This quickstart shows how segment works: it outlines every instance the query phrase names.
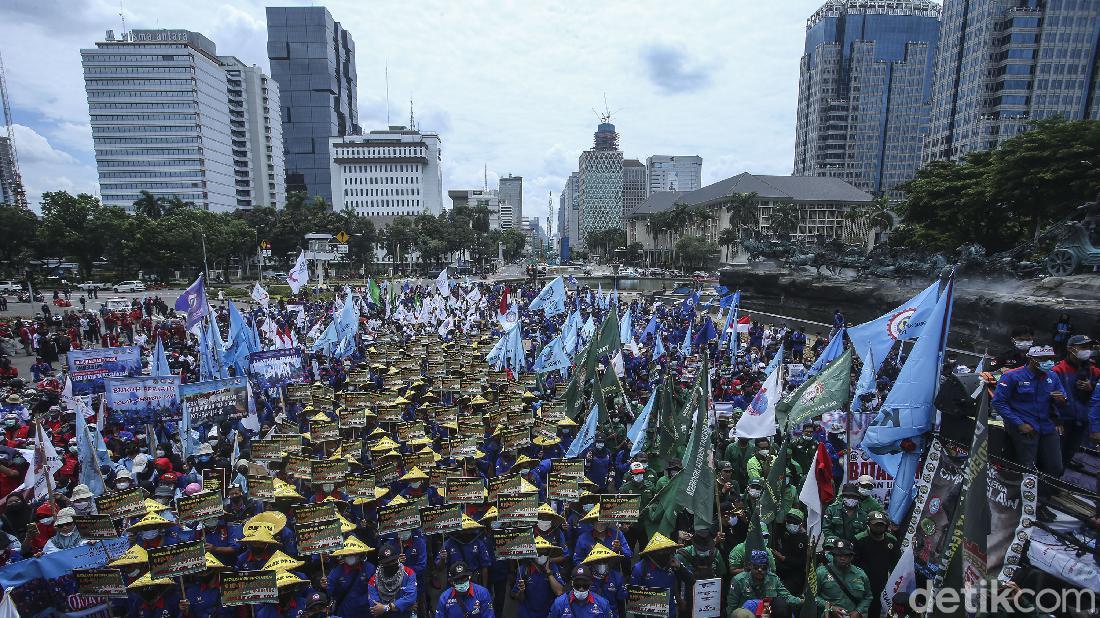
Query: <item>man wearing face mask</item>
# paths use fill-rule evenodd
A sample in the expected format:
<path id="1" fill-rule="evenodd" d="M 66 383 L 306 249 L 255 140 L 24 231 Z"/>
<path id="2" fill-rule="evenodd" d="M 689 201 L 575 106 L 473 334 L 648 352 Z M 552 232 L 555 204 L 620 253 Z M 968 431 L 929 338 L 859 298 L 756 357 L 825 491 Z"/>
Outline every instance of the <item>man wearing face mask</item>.
<path id="1" fill-rule="evenodd" d="M 848 541 L 854 541 L 856 534 L 865 530 L 867 523 L 867 515 L 859 509 L 861 497 L 855 485 L 849 483 L 844 486 L 841 493 L 841 499 L 828 506 L 824 515 L 823 534 Z"/>
<path id="2" fill-rule="evenodd" d="M 413 570 L 401 563 L 401 554 L 397 544 L 387 543 L 379 553 L 379 567 L 367 583 L 371 616 L 383 616 L 387 618 L 411 618 L 418 597 L 416 576 Z M 361 614 L 348 612 L 347 616 L 355 616 Z"/>
<path id="3" fill-rule="evenodd" d="M 435 563 L 436 567 L 446 573 L 456 564 L 461 562 L 466 570 L 474 572 L 480 581 L 487 583 L 488 579 L 488 569 L 492 566 L 493 558 L 489 550 L 488 543 L 481 533 L 485 527 L 464 514 L 461 530 L 455 533 L 446 535 L 442 549 L 437 556 Z"/>
<path id="4" fill-rule="evenodd" d="M 495 618 L 495 613 L 493 607 L 493 600 L 488 590 L 482 586 L 471 581 L 471 571 L 463 561 L 458 560 L 449 567 L 449 579 L 451 586 L 443 590 L 439 598 L 434 618 Z"/>
<path id="5" fill-rule="evenodd" d="M 878 595 L 877 589 L 873 588 L 865 572 L 852 564 L 854 553 L 850 542 L 839 538 L 832 549 L 833 563 L 817 567 L 816 574 L 818 585 L 816 600 L 819 611 L 825 618 L 842 615 L 838 610 L 844 610 L 850 618 L 862 618 L 867 615 L 873 597 Z"/>
<path id="6" fill-rule="evenodd" d="M 514 575 L 514 584 L 509 595 L 519 603 L 518 618 L 541 618 L 547 615 L 555 599 L 563 593 L 564 583 L 557 565 L 550 560 L 563 555 L 563 550 L 541 537 L 536 537 L 535 546 L 539 556 L 533 560 L 528 559 L 520 562 Z"/>
<path id="7" fill-rule="evenodd" d="M 630 585 L 663 588 L 670 590 L 670 617 L 677 617 L 677 609 L 682 582 L 691 581 L 691 573 L 680 562 L 673 552 L 681 546 L 657 531 L 649 541 L 644 549 L 639 553 L 640 559 L 633 567 L 630 580 Z"/>
<path id="8" fill-rule="evenodd" d="M 93 495 L 87 485 L 79 484 L 73 488 L 70 505 L 74 510 L 76 515 L 94 515 L 98 513 L 93 499 Z"/>
<path id="9" fill-rule="evenodd" d="M 1058 478 L 1063 472 L 1060 435 L 1062 431 L 1060 415 L 1067 409 L 1067 397 L 1061 390 L 1061 383 L 1052 370 L 1054 366 L 1054 350 L 1049 346 L 1034 346 L 1028 351 L 1027 366 L 1003 373 L 998 380 L 992 403 L 993 408 L 1005 421 L 1005 430 L 1013 447 L 1015 462 L 1026 468 L 1038 467 L 1040 471 Z M 1046 483 L 1040 483 L 1040 493 L 1046 493 L 1049 489 Z M 1046 517 L 1050 515 L 1045 506 L 1040 509 L 1040 516 Z"/>
<path id="10" fill-rule="evenodd" d="M 42 550 L 44 554 L 49 554 L 89 543 L 78 532 L 73 518 L 75 511 L 71 508 L 63 508 L 58 513 L 55 519 L 56 534 L 47 542 Z"/>
<path id="11" fill-rule="evenodd" d="M 1065 359 L 1055 365 L 1052 371 L 1058 377 L 1061 391 L 1066 394 L 1067 404 L 1062 418 L 1063 428 L 1061 439 L 1062 462 L 1064 467 L 1068 465 L 1081 446 L 1088 434 L 1088 408 L 1097 382 L 1100 377 L 1100 370 L 1092 360 L 1096 341 L 1085 335 L 1074 335 L 1068 338 Z"/>
<path id="12" fill-rule="evenodd" d="M 808 470 L 812 462 L 817 449 L 817 440 L 814 434 L 816 427 L 815 422 L 804 422 L 799 435 L 792 441 L 790 454 L 793 461 L 797 462 L 802 470 Z"/>
<path id="13" fill-rule="evenodd" d="M 581 564 L 596 545 L 601 545 L 617 553 L 621 554 L 628 560 L 632 557 L 633 553 L 624 534 L 616 525 L 599 521 L 599 505 L 597 504 L 580 520 L 592 524 L 591 531 L 578 537 L 574 547 L 573 560 L 574 564 Z"/>
<path id="14" fill-rule="evenodd" d="M 749 481 L 761 479 L 767 476 L 771 465 L 775 458 L 772 452 L 770 442 L 767 438 L 759 438 L 755 440 L 756 450 L 755 454 L 746 463 L 747 475 Z"/>
<path id="15" fill-rule="evenodd" d="M 586 476 L 602 492 L 608 487 L 608 474 L 611 464 L 611 454 L 606 445 L 606 437 L 602 434 L 597 434 L 593 447 L 587 452 L 585 460 Z"/>
<path id="16" fill-rule="evenodd" d="M 885 510 L 880 501 L 873 495 L 874 485 L 874 481 L 870 475 L 865 474 L 858 477 L 857 484 L 857 488 L 860 498 L 858 508 L 863 512 L 865 516 L 869 516 L 872 512 Z"/>
<path id="17" fill-rule="evenodd" d="M 687 589 L 682 592 L 686 599 L 691 593 L 691 584 L 697 580 L 719 578 L 725 579 L 728 575 L 726 560 L 716 551 L 715 540 L 715 534 L 711 528 L 696 528 L 691 537 L 691 544 L 678 550 L 676 554 L 680 562 L 691 576 L 684 582 Z"/>
<path id="18" fill-rule="evenodd" d="M 769 569 L 767 553 L 763 550 L 753 550 L 750 554 L 748 561 L 749 565 L 747 570 L 735 576 L 731 582 L 727 599 L 728 606 L 734 608 L 741 608 L 747 601 L 766 598 L 775 599 L 782 599 L 791 607 L 797 607 L 801 605 L 802 599 L 792 594 L 786 587 L 780 577 Z"/>
<path id="19" fill-rule="evenodd" d="M 396 542 L 403 557 L 401 563 L 412 569 L 415 575 L 418 586 L 418 594 L 421 598 L 418 602 L 418 607 L 427 607 L 428 570 L 427 551 L 427 543 L 419 528 L 411 530 L 405 530 L 398 532 Z"/>
<path id="20" fill-rule="evenodd" d="M 591 567 L 581 564 L 574 568 L 571 584 L 571 589 L 558 597 L 554 602 L 548 615 L 549 618 L 590 618 L 596 616 L 609 616 L 611 611 L 608 601 L 604 598 L 592 592 L 592 576 Z"/>
<path id="21" fill-rule="evenodd" d="M 876 511 L 871 513 L 868 519 L 868 530 L 857 534 L 853 546 L 855 553 L 853 563 L 865 571 L 870 582 L 872 591 L 885 589 L 889 575 L 888 570 L 880 567 L 884 565 L 894 565 L 900 557 L 901 549 L 897 538 L 887 532 L 888 519 L 883 511 Z M 878 595 L 874 595 L 869 611 L 869 618 L 878 618 L 881 611 Z"/>
<path id="22" fill-rule="evenodd" d="M 809 543 L 808 535 L 804 527 L 804 515 L 798 508 L 792 508 L 787 511 L 783 528 L 776 536 L 776 573 L 792 593 L 801 595 L 805 582 L 805 568 L 807 547 Z"/>
<path id="23" fill-rule="evenodd" d="M 1027 363 L 1027 353 L 1033 345 L 1034 335 L 1032 328 L 1025 326 L 1018 326 L 1013 328 L 1011 335 L 1012 346 L 993 356 L 989 365 L 991 371 L 999 370 L 1003 372 L 1024 367 Z"/>

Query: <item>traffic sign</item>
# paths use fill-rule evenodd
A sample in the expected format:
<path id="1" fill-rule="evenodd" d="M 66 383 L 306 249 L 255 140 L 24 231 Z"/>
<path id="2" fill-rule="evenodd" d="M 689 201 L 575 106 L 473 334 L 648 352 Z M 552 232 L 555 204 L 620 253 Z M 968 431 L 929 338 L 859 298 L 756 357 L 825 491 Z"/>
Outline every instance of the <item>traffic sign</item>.
<path id="1" fill-rule="evenodd" d="M 349 237 L 347 233 L 343 231 L 339 231 L 335 236 L 336 241 L 341 244 L 347 244 Z"/>
<path id="2" fill-rule="evenodd" d="M 261 249 L 268 250 L 271 248 L 271 244 L 266 240 L 262 240 L 260 244 Z"/>

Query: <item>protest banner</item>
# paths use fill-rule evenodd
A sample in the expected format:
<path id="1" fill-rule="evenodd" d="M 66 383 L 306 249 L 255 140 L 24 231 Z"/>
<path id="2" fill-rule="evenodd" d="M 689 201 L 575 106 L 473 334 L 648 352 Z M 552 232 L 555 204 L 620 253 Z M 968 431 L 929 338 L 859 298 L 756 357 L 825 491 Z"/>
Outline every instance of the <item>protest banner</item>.
<path id="1" fill-rule="evenodd" d="M 537 521 L 538 501 L 538 494 L 524 494 L 506 495 L 498 493 L 497 501 L 498 515 L 497 519 L 501 524 L 524 523 L 533 523 Z"/>
<path id="2" fill-rule="evenodd" d="M 365 475 L 348 474 L 345 478 L 345 485 L 344 492 L 352 499 L 361 498 L 374 499 L 376 486 L 375 479 L 372 475 Z"/>
<path id="3" fill-rule="evenodd" d="M 471 436 L 460 436 L 447 439 L 446 444 L 446 451 L 449 456 L 455 459 L 473 458 L 478 451 L 478 441 L 480 437 L 476 438 Z"/>
<path id="4" fill-rule="evenodd" d="M 501 432 L 501 441 L 502 449 L 508 451 L 513 451 L 530 446 L 532 442 L 530 429 L 524 428 L 518 429 L 508 429 Z"/>
<path id="5" fill-rule="evenodd" d="M 71 572 L 76 582 L 77 594 L 90 597 L 127 598 L 128 594 L 125 581 L 120 569 L 112 568 L 91 568 L 89 569 L 75 569 Z"/>
<path id="6" fill-rule="evenodd" d="M 535 546 L 533 530 L 529 528 L 503 528 L 493 531 L 493 536 L 496 552 L 494 556 L 498 559 L 505 559 L 516 560 L 528 558 L 536 558 L 538 554 Z"/>
<path id="7" fill-rule="evenodd" d="M 396 431 L 399 442 L 408 442 L 412 440 L 424 438 L 426 434 L 424 424 L 419 421 L 410 421 L 408 422 L 400 422 L 397 424 Z"/>
<path id="8" fill-rule="evenodd" d="M 496 501 L 500 495 L 511 495 L 519 493 L 522 486 L 522 479 L 517 472 L 512 474 L 500 475 L 486 479 L 487 497 L 488 501 Z"/>
<path id="9" fill-rule="evenodd" d="M 342 428 L 362 428 L 366 427 L 367 421 L 367 417 L 366 410 L 362 407 L 350 408 L 352 407 L 345 407 L 339 411 L 339 426 Z"/>
<path id="10" fill-rule="evenodd" d="M 396 423 L 401 421 L 402 415 L 402 408 L 388 403 L 384 403 L 377 409 L 377 420 L 381 423 Z"/>
<path id="11" fill-rule="evenodd" d="M 579 481 L 584 478 L 584 463 L 583 459 L 575 458 L 567 459 L 553 459 L 551 463 L 551 470 L 573 477 Z"/>
<path id="12" fill-rule="evenodd" d="M 220 605 L 227 606 L 251 605 L 278 601 L 278 593 L 276 583 L 278 574 L 273 570 L 264 570 L 260 571 L 227 571 L 220 576 Z"/>
<path id="13" fill-rule="evenodd" d="M 246 479 L 249 495 L 252 499 L 267 502 L 274 502 L 274 481 L 273 477 L 264 475 L 246 475 Z"/>
<path id="14" fill-rule="evenodd" d="M 188 410 L 193 425 L 204 423 L 223 414 L 231 418 L 240 418 L 248 414 L 247 379 L 243 377 L 226 378 L 179 385 L 179 394 L 181 405 Z"/>
<path id="15" fill-rule="evenodd" d="M 150 376 L 136 376 L 134 377 L 108 377 L 104 379 L 105 394 L 107 406 L 115 411 L 138 412 L 155 415 L 158 420 L 179 420 L 182 416 L 180 406 L 179 394 L 180 380 L 179 376 L 154 377 Z"/>
<path id="16" fill-rule="evenodd" d="M 394 461 L 386 461 L 368 470 L 367 473 L 373 475 L 377 486 L 381 486 L 388 485 L 400 479 L 401 473 Z"/>
<path id="17" fill-rule="evenodd" d="M 144 501 L 143 490 L 137 486 L 126 490 L 109 492 L 95 498 L 97 512 L 110 515 L 112 519 L 121 519 L 138 516 L 144 516 L 147 511 Z"/>
<path id="18" fill-rule="evenodd" d="M 220 498 L 224 498 L 225 490 L 227 486 L 227 472 L 225 468 L 210 468 L 202 470 L 202 486 L 204 490 L 216 493 Z"/>
<path id="19" fill-rule="evenodd" d="M 88 349 L 70 349 L 66 355 L 69 373 L 74 395 L 87 395 L 104 392 L 105 386 L 104 380 L 108 377 L 142 376 L 142 368 L 141 354 L 139 346 L 123 346 L 119 347 Z"/>
<path id="20" fill-rule="evenodd" d="M 484 424 L 481 413 L 472 412 L 474 413 L 465 414 L 458 416 L 458 435 L 464 437 L 473 437 L 479 440 L 483 438 L 485 433 Z"/>
<path id="21" fill-rule="evenodd" d="M 349 469 L 349 463 L 347 459 L 326 459 L 324 460 L 310 460 L 310 476 L 311 482 L 316 484 L 329 483 L 337 484 L 342 483 Z"/>
<path id="22" fill-rule="evenodd" d="M 458 504 L 450 505 L 421 507 L 420 512 L 422 533 L 426 535 L 451 533 L 461 529 L 462 521 L 462 507 Z"/>
<path id="23" fill-rule="evenodd" d="M 485 486 L 481 477 L 449 477 L 445 479 L 445 488 L 446 500 L 448 504 L 481 504 L 485 499 Z"/>
<path id="24" fill-rule="evenodd" d="M 329 501 L 328 503 L 306 504 L 295 507 L 294 512 L 295 520 L 299 525 L 304 524 L 311 524 L 323 521 L 334 520 L 338 519 L 336 509 L 336 505 Z"/>
<path id="25" fill-rule="evenodd" d="M 438 488 L 443 487 L 445 492 L 446 478 L 463 476 L 463 471 L 461 467 L 436 466 L 427 470 L 429 477 L 429 485 Z"/>
<path id="26" fill-rule="evenodd" d="M 403 504 L 381 506 L 378 510 L 378 531 L 379 535 L 391 534 L 420 527 L 421 523 L 419 510 L 416 504 L 411 502 L 407 502 Z"/>
<path id="27" fill-rule="evenodd" d="M 187 541 L 148 550 L 148 565 L 153 578 L 173 578 L 206 570 L 205 555 L 205 540 Z"/>
<path id="28" fill-rule="evenodd" d="M 349 392 L 345 391 L 343 394 L 344 407 L 349 410 L 358 410 L 365 413 L 367 408 L 372 404 L 372 393 L 356 392 Z"/>
<path id="29" fill-rule="evenodd" d="M 693 588 L 692 618 L 720 618 L 721 610 L 722 580 L 717 578 L 695 580 Z"/>
<path id="30" fill-rule="evenodd" d="M 627 585 L 627 592 L 626 613 L 638 616 L 665 618 L 669 616 L 670 608 L 669 589 Z"/>
<path id="31" fill-rule="evenodd" d="M 98 514 L 96 515 L 77 515 L 73 516 L 74 522 L 81 537 L 88 540 L 104 540 L 117 538 L 121 535 L 115 523 L 110 514 Z"/>
<path id="32" fill-rule="evenodd" d="M 273 387 L 279 387 L 290 382 L 299 382 L 303 379 L 302 356 L 301 348 L 281 348 L 251 353 L 248 358 L 249 365 L 248 373 L 260 388 L 265 389 Z"/>
<path id="33" fill-rule="evenodd" d="M 557 471 L 551 470 L 548 475 L 547 480 L 547 499 L 569 502 L 574 502 L 578 500 L 581 492 L 577 479 L 571 475 Z"/>
<path id="34" fill-rule="evenodd" d="M 307 403 L 312 403 L 312 395 L 310 389 L 310 384 L 294 383 L 292 384 L 286 384 L 286 393 L 285 398 L 292 401 Z"/>
<path id="35" fill-rule="evenodd" d="M 311 440 L 316 443 L 340 440 L 339 423 L 332 421 L 310 421 L 309 425 Z"/>
<path id="36" fill-rule="evenodd" d="M 638 523 L 640 512 L 640 496 L 636 494 L 603 494 L 599 496 L 600 509 L 598 521 L 612 523 Z"/>
<path id="37" fill-rule="evenodd" d="M 289 454 L 286 459 L 285 471 L 291 478 L 303 480 L 310 478 L 311 468 L 310 458 L 304 456 L 295 454 Z"/>
<path id="38" fill-rule="evenodd" d="M 339 520 L 333 519 L 306 524 L 296 524 L 295 529 L 298 539 L 298 555 L 311 555 L 331 552 L 343 546 L 343 539 Z"/>
<path id="39" fill-rule="evenodd" d="M 185 524 L 203 521 L 209 519 L 218 517 L 224 514 L 223 503 L 223 498 L 218 492 L 205 490 L 190 496 L 183 496 L 176 499 L 176 511 L 178 521 Z"/>

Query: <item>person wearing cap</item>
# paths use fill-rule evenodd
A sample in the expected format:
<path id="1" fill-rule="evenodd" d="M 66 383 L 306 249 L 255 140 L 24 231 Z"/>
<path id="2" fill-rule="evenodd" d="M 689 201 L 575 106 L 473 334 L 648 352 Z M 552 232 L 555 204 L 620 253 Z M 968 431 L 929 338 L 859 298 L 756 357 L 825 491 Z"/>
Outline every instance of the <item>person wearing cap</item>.
<path id="1" fill-rule="evenodd" d="M 484 618 L 495 618 L 495 614 L 492 597 L 487 589 L 472 581 L 472 572 L 463 560 L 457 560 L 448 568 L 448 578 L 450 586 L 444 589 L 439 597 L 434 618 L 470 618 L 475 615 Z"/>
<path id="2" fill-rule="evenodd" d="M 590 481 L 595 484 L 602 494 L 608 485 L 612 454 L 607 447 L 606 435 L 601 432 L 596 435 L 592 448 L 585 453 L 585 474 Z"/>
<path id="3" fill-rule="evenodd" d="M 1024 367 L 1027 363 L 1027 353 L 1034 344 L 1034 331 L 1030 326 L 1019 325 L 1010 330 L 1011 346 L 993 355 L 990 360 L 989 367 L 991 371 L 999 370 L 1003 372 Z"/>
<path id="4" fill-rule="evenodd" d="M 417 580 L 415 571 L 401 563 L 402 555 L 399 546 L 394 543 L 386 543 L 379 552 L 379 567 L 370 578 L 368 582 L 368 603 L 371 616 L 383 616 L 387 618 L 411 618 L 418 599 Z M 366 615 L 350 611 L 340 610 L 344 614 L 348 616 Z"/>
<path id="5" fill-rule="evenodd" d="M 889 520 L 883 511 L 873 511 L 868 518 L 868 530 L 857 534 L 852 545 L 854 552 L 853 564 L 863 569 L 867 575 L 873 591 L 885 589 L 889 575 L 889 569 L 883 569 L 881 565 L 892 565 L 897 563 L 902 552 L 897 538 L 887 531 Z M 879 596 L 875 594 L 869 612 L 870 618 L 878 618 L 881 611 Z"/>
<path id="6" fill-rule="evenodd" d="M 818 441 L 815 435 L 816 425 L 813 421 L 808 421 L 803 423 L 799 434 L 795 436 L 791 443 L 791 447 L 790 456 L 793 461 L 797 462 L 801 469 L 805 471 L 809 469 L 817 450 Z"/>
<path id="7" fill-rule="evenodd" d="M 54 522 L 56 533 L 45 545 L 42 551 L 44 555 L 90 543 L 82 537 L 76 527 L 74 520 L 75 511 L 70 506 L 59 510 Z"/>
<path id="8" fill-rule="evenodd" d="M 462 562 L 467 570 L 473 572 L 476 579 L 483 584 L 488 584 L 488 572 L 493 563 L 493 556 L 489 548 L 489 542 L 482 533 L 485 527 L 464 516 L 461 530 L 446 536 L 441 549 L 435 560 L 436 569 L 441 569 L 447 574 L 457 562 Z"/>
<path id="9" fill-rule="evenodd" d="M 816 574 L 818 585 L 816 600 L 819 611 L 826 617 L 838 615 L 833 608 L 845 610 L 851 618 L 863 618 L 867 615 L 872 599 L 878 595 L 878 589 L 873 588 L 865 572 L 860 568 L 852 564 L 854 552 L 851 542 L 845 539 L 837 539 L 831 553 L 833 557 L 832 563 L 817 567 Z"/>
<path id="10" fill-rule="evenodd" d="M 1015 462 L 1025 468 L 1037 467 L 1042 473 L 1059 478 L 1063 472 L 1060 435 L 1062 431 L 1061 413 L 1067 412 L 1067 399 L 1058 376 L 1051 371 L 1055 365 L 1053 349 L 1049 346 L 1032 346 L 1027 352 L 1027 364 L 1023 367 L 1003 373 L 998 380 L 991 405 L 994 411 L 1004 420 L 1006 433 L 1013 448 Z M 1040 483 L 1041 494 L 1048 492 L 1048 484 Z"/>
<path id="11" fill-rule="evenodd" d="M 125 615 L 140 618 L 162 618 L 179 614 L 179 589 L 171 579 L 165 578 L 154 579 L 147 573 L 127 586 L 131 593 Z"/>
<path id="12" fill-rule="evenodd" d="M 73 489 L 70 499 L 70 505 L 74 510 L 77 515 L 93 515 L 97 514 L 96 506 L 93 499 L 93 495 L 87 485 L 83 484 L 78 484 Z"/>
<path id="13" fill-rule="evenodd" d="M 718 463 L 718 474 L 715 481 L 717 488 L 719 504 L 725 505 L 733 502 L 735 495 L 739 500 L 741 493 L 741 488 L 734 477 L 733 468 L 729 461 L 721 460 Z"/>
<path id="14" fill-rule="evenodd" d="M 50 502 L 44 502 L 34 510 L 34 523 L 28 524 L 25 537 L 22 542 L 25 556 L 36 556 L 42 552 L 46 544 L 55 534 L 55 514 Z"/>
<path id="15" fill-rule="evenodd" d="M 691 580 L 708 579 L 717 577 L 724 578 L 728 576 L 728 570 L 726 562 L 716 550 L 716 540 L 714 531 L 708 527 L 696 528 L 691 536 L 691 544 L 676 550 L 679 561 L 692 576 Z"/>
<path id="16" fill-rule="evenodd" d="M 1081 334 L 1069 336 L 1065 358 L 1054 366 L 1052 370 L 1060 384 L 1060 390 L 1066 394 L 1067 405 L 1060 415 L 1063 427 L 1061 439 L 1061 451 L 1063 467 L 1067 466 L 1082 445 L 1089 432 L 1089 407 L 1097 382 L 1100 378 L 1100 367 L 1096 366 L 1092 358 L 1095 348 L 1096 342 L 1088 336 Z"/>
<path id="17" fill-rule="evenodd" d="M 331 603 L 329 595 L 321 591 L 314 591 L 306 600 L 306 605 L 301 616 L 303 618 L 325 618 L 331 616 Z"/>
<path id="18" fill-rule="evenodd" d="M 278 593 L 278 601 L 271 603 L 265 603 L 255 606 L 255 618 L 297 618 L 307 605 L 307 601 L 316 592 L 309 586 L 309 580 L 305 579 L 298 574 L 288 570 L 275 571 L 277 576 L 276 582 Z"/>
<path id="19" fill-rule="evenodd" d="M 748 559 L 747 546 L 745 540 L 733 547 L 728 556 L 727 560 L 730 574 L 734 576 L 742 572 L 747 570 L 749 564 Z M 770 572 L 776 572 L 776 560 L 773 550 L 766 545 L 769 537 L 767 527 L 763 527 L 761 530 L 765 543 L 765 548 L 764 550 L 768 557 L 768 568 Z"/>
<path id="20" fill-rule="evenodd" d="M 630 585 L 670 589 L 670 617 L 676 617 L 682 582 L 690 581 L 691 573 L 680 562 L 675 553 L 681 546 L 659 532 L 656 532 L 639 554 L 639 560 L 635 564 L 631 572 Z"/>
<path id="21" fill-rule="evenodd" d="M 586 618 L 608 616 L 612 616 L 610 605 L 606 599 L 592 591 L 592 574 L 591 569 L 588 565 L 580 564 L 574 568 L 570 589 L 556 598 L 551 607 L 547 618 Z"/>
<path id="22" fill-rule="evenodd" d="M 866 515 L 876 511 L 885 511 L 881 502 L 875 497 L 873 493 L 875 485 L 872 477 L 868 474 L 863 474 L 858 477 L 857 482 L 857 490 L 860 497 L 858 508 Z"/>
<path id="23" fill-rule="evenodd" d="M 765 599 L 783 599 L 789 606 L 794 607 L 800 606 L 802 602 L 801 598 L 792 594 L 786 587 L 780 577 L 769 568 L 769 561 L 767 553 L 763 550 L 751 550 L 747 570 L 740 573 L 731 580 L 727 598 L 727 606 L 733 608 L 741 608 L 747 601 Z"/>
<path id="24" fill-rule="evenodd" d="M 792 508 L 787 511 L 783 526 L 776 536 L 775 548 L 773 552 L 776 562 L 776 568 L 775 572 L 786 584 L 789 590 L 794 594 L 801 594 L 805 583 L 805 570 L 809 538 L 804 526 L 804 516 L 801 510 Z"/>
<path id="25" fill-rule="evenodd" d="M 540 537 L 536 539 L 536 549 L 538 553 L 536 558 L 519 561 L 513 579 L 514 583 L 509 596 L 519 603 L 518 618 L 541 618 L 547 615 L 555 599 L 563 593 L 565 584 L 558 567 L 551 559 L 563 556 L 563 549 Z"/>
<path id="26" fill-rule="evenodd" d="M 675 457 L 670 457 L 667 461 L 665 469 L 665 475 L 661 476 L 656 482 L 654 486 L 654 495 L 658 494 L 668 484 L 672 478 L 682 470 L 682 463 L 680 459 Z"/>
<path id="27" fill-rule="evenodd" d="M 647 464 L 637 460 L 630 463 L 627 474 L 624 479 L 619 489 L 618 493 L 625 494 L 637 494 L 641 496 L 640 500 L 640 504 L 644 505 L 649 504 L 654 492 L 655 488 L 654 484 L 647 475 Z"/>
<path id="28" fill-rule="evenodd" d="M 841 499 L 834 502 L 827 507 L 824 515 L 823 530 L 825 535 L 854 542 L 856 534 L 865 530 L 867 525 L 867 516 L 859 507 L 861 497 L 855 484 L 848 483 L 842 488 Z"/>

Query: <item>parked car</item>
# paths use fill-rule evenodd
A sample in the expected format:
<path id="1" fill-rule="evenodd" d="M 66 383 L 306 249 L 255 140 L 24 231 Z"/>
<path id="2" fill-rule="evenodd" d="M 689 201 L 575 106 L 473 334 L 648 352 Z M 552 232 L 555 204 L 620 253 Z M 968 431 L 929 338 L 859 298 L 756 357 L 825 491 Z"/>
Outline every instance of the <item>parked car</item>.
<path id="1" fill-rule="evenodd" d="M 105 290 L 109 288 L 108 284 L 97 282 L 85 282 L 83 283 L 77 284 L 77 288 L 81 290 L 86 292 L 90 292 L 94 290 Z"/>
<path id="2" fill-rule="evenodd" d="M 130 280 L 128 281 L 123 281 L 115 285 L 113 289 L 116 293 L 127 292 L 142 292 L 146 290 L 145 284 L 141 281 L 137 280 Z"/>
<path id="3" fill-rule="evenodd" d="M 0 293 L 18 293 L 24 289 L 23 283 L 16 281 L 0 281 Z"/>

